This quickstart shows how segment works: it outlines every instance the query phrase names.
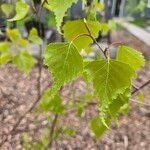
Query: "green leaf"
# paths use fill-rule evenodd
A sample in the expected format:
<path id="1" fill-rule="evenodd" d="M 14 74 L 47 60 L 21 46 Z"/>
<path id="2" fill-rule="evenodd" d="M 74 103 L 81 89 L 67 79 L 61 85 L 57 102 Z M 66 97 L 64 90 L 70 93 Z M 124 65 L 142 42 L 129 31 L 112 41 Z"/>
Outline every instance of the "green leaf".
<path id="1" fill-rule="evenodd" d="M 102 122 L 100 118 L 98 116 L 97 118 L 93 118 L 90 123 L 90 126 L 92 130 L 95 135 L 96 139 L 99 140 L 102 136 L 108 129 Z M 106 123 L 110 126 L 110 119 L 106 119 Z"/>
<path id="2" fill-rule="evenodd" d="M 109 106 L 110 115 L 111 115 L 113 119 L 117 120 L 118 118 L 118 116 L 121 111 L 120 110 L 124 105 L 128 104 L 129 106 L 129 99 L 131 95 L 131 91 L 130 88 L 127 88 L 125 92 L 121 94 L 119 94 L 117 98 L 113 100 L 111 104 Z"/>
<path id="3" fill-rule="evenodd" d="M 54 97 L 52 92 L 51 89 L 49 89 L 45 91 L 43 96 L 42 97 L 40 102 L 40 106 L 41 110 L 47 112 L 51 111 L 56 113 L 58 114 L 62 114 L 64 109 L 62 105 L 62 101 L 59 95 L 57 93 Z"/>
<path id="4" fill-rule="evenodd" d="M 67 128 L 69 127 L 65 126 L 61 128 L 63 129 L 62 130 L 63 134 L 64 134 L 69 137 L 71 137 L 75 135 L 76 134 L 76 130 L 72 128 Z"/>
<path id="5" fill-rule="evenodd" d="M 7 35 L 10 39 L 12 42 L 16 42 L 20 40 L 21 38 L 21 36 L 18 29 L 7 29 Z"/>
<path id="6" fill-rule="evenodd" d="M 118 29 L 117 28 L 117 24 L 114 19 L 112 19 L 108 21 L 109 29 L 114 30 Z"/>
<path id="7" fill-rule="evenodd" d="M 107 34 L 110 29 L 109 24 L 105 23 L 104 23 L 102 24 L 101 25 L 101 31 L 103 36 L 107 35 Z"/>
<path id="8" fill-rule="evenodd" d="M 104 99 L 108 101 L 108 102 L 117 97 L 117 95 L 123 92 L 125 88 L 130 87 L 131 83 L 131 78 L 135 76 L 134 70 L 128 65 L 124 63 L 114 60 L 101 60 L 97 61 L 94 61 L 89 63 L 86 67 L 86 68 L 89 72 L 91 76 L 92 79 L 93 77 L 93 85 L 95 90 L 97 94 L 100 99 Z"/>
<path id="9" fill-rule="evenodd" d="M 29 73 L 31 69 L 34 65 L 36 62 L 36 60 L 30 55 L 28 51 L 19 51 L 17 55 L 13 58 L 13 62 L 16 67 L 20 70 L 27 74 L 29 74 Z"/>
<path id="10" fill-rule="evenodd" d="M 82 115 L 84 110 L 84 106 L 81 106 L 77 107 L 77 115 L 80 119 Z"/>
<path id="11" fill-rule="evenodd" d="M 127 103 L 125 104 L 120 108 L 120 112 L 124 115 L 127 115 L 128 114 L 130 109 L 130 105 L 129 104 L 131 103 Z"/>
<path id="12" fill-rule="evenodd" d="M 15 7 L 16 11 L 16 15 L 11 19 L 8 19 L 8 21 L 15 21 L 23 19 L 27 14 L 29 9 L 29 5 L 28 5 L 24 2 L 19 1 L 17 2 L 16 3 L 16 9 Z"/>
<path id="13" fill-rule="evenodd" d="M 18 47 L 27 48 L 29 46 L 29 42 L 25 39 L 21 38 L 20 40 L 19 38 L 17 45 L 18 43 Z"/>
<path id="14" fill-rule="evenodd" d="M 28 38 L 28 40 L 36 44 L 41 45 L 42 43 L 42 39 L 38 36 L 38 32 L 37 32 L 36 28 L 32 28 L 30 31 Z"/>
<path id="15" fill-rule="evenodd" d="M 8 63 L 10 61 L 12 57 L 10 53 L 2 53 L 0 56 L 0 65 L 2 65 L 3 63 L 3 65 Z"/>
<path id="16" fill-rule="evenodd" d="M 118 94 L 124 93 L 125 89 L 131 86 L 131 80 L 135 75 L 135 73 L 133 69 L 127 64 L 114 60 L 102 60 L 98 61 L 94 61 L 88 64 L 85 69 L 86 69 L 90 76 L 93 80 L 93 84 L 95 91 L 97 95 L 100 100 L 100 116 L 104 122 L 103 118 L 104 120 L 105 113 L 108 108 L 109 103 L 110 103 L 115 99 L 117 98 Z"/>
<path id="17" fill-rule="evenodd" d="M 98 9 L 96 10 L 99 11 L 103 10 L 105 6 L 104 7 L 104 3 L 99 2 L 94 6 Z"/>
<path id="18" fill-rule="evenodd" d="M 66 83 L 70 82 L 72 80 L 77 77 L 78 77 L 79 74 L 82 73 L 83 69 L 83 62 L 82 58 L 78 52 L 78 51 L 75 46 L 71 43 L 56 43 L 48 45 L 45 51 L 45 55 L 44 64 L 48 66 L 50 71 L 51 71 L 54 78 L 54 89 L 57 91 L 60 87 Z"/>
<path id="19" fill-rule="evenodd" d="M 137 10 L 141 11 L 139 12 L 144 12 L 145 9 L 147 4 L 145 1 L 140 1 L 138 5 L 137 6 Z"/>
<path id="20" fill-rule="evenodd" d="M 1 5 L 1 9 L 6 16 L 6 17 L 10 17 L 9 16 L 12 12 L 14 8 L 12 4 L 5 3 Z"/>
<path id="21" fill-rule="evenodd" d="M 67 41 L 71 42 L 74 38 L 81 34 L 89 34 L 85 25 L 84 21 L 82 20 L 78 20 L 76 21 L 68 21 L 63 27 L 64 35 L 67 40 Z M 80 52 L 83 48 L 86 48 L 89 44 L 93 43 L 93 40 L 89 37 L 85 36 L 81 36 L 83 37 L 80 37 L 74 41 L 73 42 Z M 97 21 L 87 21 L 87 24 L 91 32 L 91 35 L 95 38 L 97 38 L 99 34 L 100 29 L 101 31 L 101 26 L 99 22 Z"/>
<path id="22" fill-rule="evenodd" d="M 72 5 L 72 4 L 77 2 L 77 0 L 60 0 L 62 1 L 58 0 L 48 0 L 49 7 L 46 8 L 50 8 L 48 9 L 52 11 L 56 14 L 55 15 L 57 27 L 59 32 L 61 32 L 60 30 L 61 24 L 63 20 L 63 16 L 64 18 L 66 11 L 67 13 L 68 7 L 69 9 Z"/>
<path id="23" fill-rule="evenodd" d="M 117 60 L 125 63 L 128 64 L 135 70 L 139 69 L 141 66 L 144 66 L 144 61 L 145 63 L 143 55 L 139 52 L 135 50 L 132 48 L 124 46 L 120 46 L 118 50 L 117 56 Z"/>
<path id="24" fill-rule="evenodd" d="M 8 51 L 10 49 L 11 45 L 11 43 L 9 42 L 1 42 L 0 45 L 0 53 L 4 53 Z"/>

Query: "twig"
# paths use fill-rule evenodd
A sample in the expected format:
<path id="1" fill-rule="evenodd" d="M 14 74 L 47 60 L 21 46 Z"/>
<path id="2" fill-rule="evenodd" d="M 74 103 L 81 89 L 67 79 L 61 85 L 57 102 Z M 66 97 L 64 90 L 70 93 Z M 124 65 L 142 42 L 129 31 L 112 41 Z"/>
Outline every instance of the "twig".
<path id="1" fill-rule="evenodd" d="M 42 62 L 41 64 L 42 60 L 42 45 L 40 45 L 39 57 L 38 70 L 37 86 L 37 100 L 33 103 L 29 109 L 25 111 L 25 112 L 22 116 L 21 115 L 19 119 L 13 127 L 9 134 L 10 135 L 14 133 L 16 129 L 27 114 L 30 112 L 36 107 L 42 96 L 41 93 L 41 82 L 42 66 Z M 39 21 L 41 20 L 41 16 L 42 6 L 41 4 L 41 8 L 38 13 L 37 16 L 39 15 Z M 0 147 L 7 141 L 8 137 L 8 135 L 5 139 L 5 140 L 0 143 Z M 49 84 L 46 88 L 46 90 L 48 86 L 49 88 Z M 41 27 L 40 25 L 39 23 L 39 27 Z"/>
<path id="2" fill-rule="evenodd" d="M 146 103 L 142 102 L 141 103 L 136 100 L 132 99 L 129 100 L 132 102 L 136 102 L 134 103 L 142 104 L 142 105 L 150 107 L 150 103 Z"/>
<path id="3" fill-rule="evenodd" d="M 117 42 L 114 42 L 109 45 L 108 44 L 108 48 L 109 50 L 112 46 L 116 45 L 120 45 L 121 43 L 121 45 L 125 43 L 120 41 L 119 41 L 115 41 Z"/>
<path id="4" fill-rule="evenodd" d="M 90 36 L 94 42 L 99 48 L 102 52 L 105 58 L 107 58 L 107 57 L 104 52 L 104 51 L 97 41 L 96 40 L 92 35 L 92 34 L 88 25 L 85 19 L 84 20 L 85 26 Z"/>
<path id="5" fill-rule="evenodd" d="M 89 105 L 98 105 L 98 102 L 91 102 L 89 103 L 87 104 Z M 142 103 L 144 102 L 141 103 L 143 106 L 147 106 L 150 107 L 150 104 L 148 103 Z M 137 100 L 131 99 L 129 100 L 132 102 L 140 104 L 139 103 Z"/>
<path id="6" fill-rule="evenodd" d="M 136 93 L 143 88 L 149 84 L 150 84 L 150 80 L 149 80 L 146 82 L 138 88 L 136 89 L 132 92 L 132 95 Z"/>
<path id="7" fill-rule="evenodd" d="M 31 2 L 31 7 L 36 14 L 37 14 L 37 11 L 34 4 L 33 0 Z"/>
<path id="8" fill-rule="evenodd" d="M 139 87 L 132 83 L 132 85 L 134 89 L 138 89 Z"/>
<path id="9" fill-rule="evenodd" d="M 106 57 L 103 50 L 96 40 L 95 39 L 94 37 L 86 33 L 82 33 L 84 34 L 80 34 L 78 35 L 71 41 L 72 43 L 77 39 L 83 36 L 87 36 L 91 38 L 93 41 L 99 48 L 102 52 L 105 58 L 106 58 Z"/>
<path id="10" fill-rule="evenodd" d="M 19 125 L 21 122 L 29 112 L 33 112 L 31 111 L 36 107 L 42 96 L 42 95 L 41 93 L 40 97 L 38 97 L 36 101 L 32 104 L 30 108 L 26 110 L 22 116 L 20 116 L 20 117 L 16 123 L 13 127 L 12 129 L 4 140 L 0 143 L 0 147 L 7 141 L 8 137 L 8 135 L 11 135 L 14 134 L 14 133 L 16 129 Z M 49 85 L 45 88 L 46 89 L 42 91 L 45 91 L 49 86 Z"/>
<path id="11" fill-rule="evenodd" d="M 42 4 L 41 2 L 41 7 L 43 7 L 46 1 L 48 4 L 47 0 L 43 0 Z"/>
<path id="12" fill-rule="evenodd" d="M 55 114 L 54 119 L 51 126 L 50 135 L 50 142 L 48 144 L 47 148 L 51 148 L 53 140 L 54 133 L 56 124 L 57 123 L 58 115 L 59 114 Z"/>

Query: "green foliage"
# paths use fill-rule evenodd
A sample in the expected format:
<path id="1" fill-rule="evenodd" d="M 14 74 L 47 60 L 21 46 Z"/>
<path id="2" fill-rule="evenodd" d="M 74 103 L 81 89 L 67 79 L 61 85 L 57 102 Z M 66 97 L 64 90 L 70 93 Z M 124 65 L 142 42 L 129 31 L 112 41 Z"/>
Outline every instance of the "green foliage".
<path id="1" fill-rule="evenodd" d="M 12 42 L 16 42 L 20 40 L 21 38 L 21 36 L 18 29 L 7 29 L 7 35 Z"/>
<path id="2" fill-rule="evenodd" d="M 48 112 L 51 111 L 58 114 L 62 114 L 63 113 L 63 109 L 64 109 L 62 105 L 62 101 L 59 95 L 57 93 L 54 97 L 52 94 L 53 94 L 51 91 L 51 89 L 48 89 L 48 91 L 47 89 L 41 99 L 40 103 L 40 107 L 42 111 Z"/>
<path id="3" fill-rule="evenodd" d="M 16 15 L 12 18 L 7 20 L 10 21 L 15 21 L 23 19 L 27 14 L 29 9 L 29 7 L 25 2 L 19 1 L 17 2 L 16 3 L 16 7 L 15 5 L 16 9 L 15 7 L 16 11 Z"/>
<path id="4" fill-rule="evenodd" d="M 0 53 L 4 53 L 8 51 L 10 49 L 11 45 L 11 43 L 9 42 L 4 41 L 6 42 L 1 42 L 0 45 Z"/>
<path id="5" fill-rule="evenodd" d="M 4 65 L 8 63 L 11 59 L 11 53 L 10 55 L 9 50 L 11 46 L 12 45 L 8 42 L 4 42 L 0 43 L 0 65 Z"/>
<path id="6" fill-rule="evenodd" d="M 103 119 L 110 103 L 115 99 L 117 98 L 118 94 L 120 94 L 124 92 L 126 88 L 130 87 L 131 85 L 131 80 L 135 75 L 134 70 L 128 65 L 124 63 L 120 62 L 116 60 L 101 60 L 99 61 L 93 61 L 89 63 L 86 67 L 87 70 L 93 80 L 93 85 L 96 93 L 99 99 L 100 103 L 100 115 L 102 119 Z"/>
<path id="7" fill-rule="evenodd" d="M 101 137 L 110 126 L 112 121 L 118 121 L 119 112 L 125 114 L 129 111 L 129 99 L 131 95 L 131 86 L 132 80 L 136 75 L 137 69 L 144 65 L 144 58 L 141 53 L 129 47 L 123 46 L 123 45 L 118 48 L 117 57 L 116 59 L 112 59 L 104 54 L 107 58 L 97 57 L 98 60 L 85 61 L 88 59 L 83 60 L 81 53 L 83 48 L 88 54 L 91 49 L 90 45 L 93 43 L 93 39 L 97 38 L 100 32 L 104 35 L 106 35 L 110 29 L 116 28 L 115 20 L 111 20 L 107 23 L 99 23 L 97 20 L 96 14 L 98 10 L 103 10 L 104 6 L 96 0 L 94 0 L 91 6 L 87 7 L 87 21 L 80 20 L 68 21 L 63 27 L 63 32 L 67 42 L 49 44 L 45 49 L 44 58 L 44 63 L 52 74 L 54 82 L 52 89 L 47 89 L 41 99 L 39 108 L 42 112 L 46 113 L 50 112 L 50 114 L 63 116 L 68 108 L 77 110 L 77 115 L 81 117 L 87 105 L 96 97 L 97 98 L 99 107 L 99 116 L 91 120 L 90 125 L 95 135 L 97 140 Z M 34 28 L 32 28 L 27 38 L 22 38 L 22 37 L 18 29 L 7 29 L 7 37 L 6 41 L 0 43 L 0 64 L 5 64 L 10 61 L 12 61 L 16 67 L 27 74 L 28 74 L 36 62 L 36 60 L 29 54 L 28 50 L 29 44 L 33 43 L 41 46 L 44 43 L 38 35 L 38 31 Z M 61 88 L 66 84 L 79 77 L 82 76 L 88 84 L 92 82 L 92 87 L 91 92 L 87 93 L 76 102 L 74 99 L 66 105 L 63 105 L 63 101 L 59 93 Z M 59 32 L 61 32 L 61 27 L 65 14 L 72 4 L 77 2 L 77 0 L 52 0 L 47 0 L 43 5 L 55 14 L 56 24 Z M 49 142 L 49 138 L 50 130 L 47 129 L 38 142 L 32 143 L 32 139 L 26 134 L 24 138 L 26 149 L 36 149 L 43 150 Z M 23 19 L 28 13 L 30 6 L 26 4 L 24 0 L 17 2 L 15 6 L 16 14 L 12 19 L 8 19 L 8 21 L 17 21 Z M 60 123 L 61 127 L 57 126 L 54 130 L 53 138 L 55 139 L 59 138 L 61 134 L 68 136 L 72 136 L 77 132 L 72 128 L 65 127 Z M 9 17 L 12 7 L 9 5 L 2 5 L 1 7 L 6 16 Z M 138 10 L 141 10 L 145 7 L 141 1 Z M 139 100 L 142 101 L 142 96 L 139 96 Z M 35 14 L 38 20 L 38 13 Z M 52 120 L 47 121 L 53 124 Z M 27 147 L 27 143 L 31 145 Z M 83 0 L 83 1 L 85 5 L 85 0 Z M 14 47 L 16 51 L 13 51 Z"/>
<path id="8" fill-rule="evenodd" d="M 63 129 L 62 130 L 63 134 L 64 134 L 69 137 L 71 137 L 75 135 L 76 134 L 76 130 L 72 128 L 67 128 L 69 127 L 65 126 L 61 128 Z"/>
<path id="9" fill-rule="evenodd" d="M 131 95 L 131 91 L 130 88 L 128 88 L 125 90 L 126 91 L 118 95 L 118 97 L 112 101 L 109 105 L 109 112 L 111 116 L 113 119 L 118 121 L 118 117 L 120 111 L 121 113 L 123 111 L 123 107 L 125 107 L 125 105 L 129 105 L 129 99 Z"/>
<path id="10" fill-rule="evenodd" d="M 31 69 L 34 65 L 36 62 L 36 61 L 29 53 L 26 49 L 28 48 L 29 44 L 27 40 L 22 38 L 18 30 L 16 29 L 7 29 L 7 37 L 11 40 L 8 42 L 4 42 L 0 43 L 0 64 L 4 64 L 3 65 L 9 62 L 9 61 L 13 61 L 14 65 L 20 70 L 27 74 L 29 74 L 29 73 Z"/>
<path id="11" fill-rule="evenodd" d="M 78 20 L 74 21 L 69 21 L 65 24 L 63 28 L 64 32 L 64 35 L 67 40 L 68 41 L 70 42 L 79 35 L 84 34 L 89 34 L 87 29 L 83 20 Z M 85 48 L 90 44 L 93 43 L 92 39 L 86 36 L 83 36 L 73 41 L 74 44 L 78 49 L 80 51 Z M 91 35 L 96 38 L 98 37 L 100 29 L 101 29 L 100 23 L 97 21 L 87 21 L 87 25 L 88 25 L 91 32 Z"/>
<path id="12" fill-rule="evenodd" d="M 8 63 L 11 59 L 11 57 L 12 57 L 10 53 L 3 53 L 2 55 L 1 53 L 0 60 L 0 65 L 3 64 L 4 65 Z"/>
<path id="13" fill-rule="evenodd" d="M 107 131 L 107 127 L 104 125 L 99 117 L 95 118 L 93 118 L 90 123 L 90 126 L 95 135 L 96 139 L 99 140 L 103 134 Z M 106 122 L 109 127 L 110 125 L 110 119 L 106 119 Z"/>
<path id="14" fill-rule="evenodd" d="M 112 19 L 108 21 L 109 29 L 112 30 L 114 29 L 115 31 L 117 28 L 117 24 L 114 19 Z"/>
<path id="15" fill-rule="evenodd" d="M 47 65 L 49 69 L 52 73 L 54 78 L 54 91 L 59 90 L 60 87 L 66 83 L 76 78 L 82 73 L 83 69 L 83 62 L 82 58 L 78 52 L 77 48 L 71 43 L 55 43 L 53 44 L 49 44 L 46 49 L 45 52 L 45 57 L 44 61 L 45 65 Z"/>
<path id="16" fill-rule="evenodd" d="M 101 26 L 101 32 L 103 36 L 106 36 L 109 30 L 110 30 L 109 26 L 110 25 L 106 23 L 102 23 Z"/>
<path id="17" fill-rule="evenodd" d="M 29 73 L 31 69 L 34 65 L 36 61 L 29 53 L 28 51 L 19 51 L 17 55 L 13 58 L 13 62 L 16 67 L 20 70 L 26 73 L 26 74 L 30 74 Z"/>
<path id="18" fill-rule="evenodd" d="M 146 1 L 144 0 L 145 1 L 141 0 L 138 5 L 137 8 L 137 10 L 141 11 L 140 12 L 144 11 L 144 10 L 146 7 Z"/>
<path id="19" fill-rule="evenodd" d="M 88 107 L 88 103 L 93 100 L 94 97 L 92 92 L 90 91 L 88 92 L 82 96 L 81 95 L 80 100 L 77 104 L 77 115 L 78 117 L 82 117 L 82 115 L 84 111 L 84 110 L 86 107 L 87 105 Z"/>
<path id="20" fill-rule="evenodd" d="M 41 45 L 42 43 L 42 39 L 38 36 L 38 32 L 37 32 L 36 28 L 32 28 L 30 31 L 28 38 L 28 40 L 35 44 Z"/>
<path id="21" fill-rule="evenodd" d="M 64 18 L 66 11 L 67 13 L 68 8 L 70 8 L 72 4 L 77 2 L 77 0 L 61 0 L 61 3 L 60 0 L 47 0 L 48 2 L 49 7 L 48 8 L 55 13 L 57 28 L 59 32 L 61 32 L 60 28 L 61 26 L 62 20 L 63 22 L 63 16 Z"/>
<path id="22" fill-rule="evenodd" d="M 8 18 L 12 12 L 14 8 L 12 4 L 9 4 L 5 3 L 1 5 L 1 9 L 6 16 Z"/>
<path id="23" fill-rule="evenodd" d="M 97 20 L 97 16 L 96 18 L 97 15 L 97 12 L 99 12 L 103 10 L 104 8 L 104 3 L 102 3 L 97 0 L 93 0 L 90 6 L 88 7 L 87 8 L 87 19 L 89 20 L 93 20 L 93 21 Z"/>
<path id="24" fill-rule="evenodd" d="M 137 13 L 141 13 L 142 16 L 144 13 L 144 9 L 145 9 L 147 4 L 147 0 L 139 0 L 141 1 L 137 0 L 128 0 L 128 2 L 126 6 L 126 9 L 129 15 L 131 15 Z"/>
<path id="25" fill-rule="evenodd" d="M 117 59 L 117 60 L 128 64 L 135 70 L 136 70 L 143 66 L 145 61 L 144 62 L 144 58 L 143 55 L 139 52 L 135 50 L 132 48 L 124 46 L 120 46 L 118 50 Z"/>

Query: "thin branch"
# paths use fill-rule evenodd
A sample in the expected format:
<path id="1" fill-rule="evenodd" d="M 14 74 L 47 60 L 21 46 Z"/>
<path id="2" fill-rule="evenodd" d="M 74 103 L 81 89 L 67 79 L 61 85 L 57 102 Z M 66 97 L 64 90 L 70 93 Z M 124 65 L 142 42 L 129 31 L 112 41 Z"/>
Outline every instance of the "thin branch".
<path id="1" fill-rule="evenodd" d="M 150 84 L 150 80 L 149 80 L 146 82 L 138 88 L 136 89 L 132 92 L 132 95 L 136 93 L 143 88 L 149 84 Z"/>
<path id="2" fill-rule="evenodd" d="M 105 54 L 101 47 L 98 43 L 94 38 L 94 37 L 86 33 L 82 33 L 84 34 L 80 34 L 78 35 L 71 41 L 72 43 L 77 39 L 84 36 L 90 37 L 93 41 L 99 48 L 102 52 L 105 58 L 107 58 L 105 55 Z"/>
<path id="3" fill-rule="evenodd" d="M 43 0 L 42 4 L 41 2 L 41 6 L 42 8 L 47 1 L 48 4 L 47 0 Z"/>
<path id="4" fill-rule="evenodd" d="M 31 7 L 36 14 L 37 14 L 37 11 L 34 4 L 33 0 L 31 2 Z"/>
<path id="5" fill-rule="evenodd" d="M 32 104 L 30 108 L 26 110 L 22 116 L 21 115 L 19 119 L 13 127 L 9 134 L 10 135 L 14 133 L 16 129 L 24 118 L 25 118 L 25 116 L 35 108 L 40 100 L 42 96 L 41 91 L 41 83 L 42 67 L 42 45 L 40 45 L 39 58 L 38 67 L 38 71 L 37 86 L 37 97 L 36 101 Z M 39 22 L 40 22 L 41 18 L 42 4 L 41 7 L 37 15 L 38 16 L 39 14 Z M 8 137 L 8 135 L 3 142 L 2 140 L 1 144 L 0 142 L 0 147 L 7 141 Z M 47 89 L 49 86 L 49 85 L 45 88 Z M 41 27 L 40 24 L 40 23 L 39 23 L 39 27 Z"/>
<path id="6" fill-rule="evenodd" d="M 37 12 L 37 15 L 40 15 L 44 5 L 47 1 L 48 0 L 43 0 L 43 2 L 41 2 L 40 6 Z"/>
<path id="7" fill-rule="evenodd" d="M 89 103 L 87 104 L 89 105 L 98 105 L 98 102 L 91 102 Z M 150 107 L 150 104 L 148 103 L 141 102 L 143 103 L 141 103 L 143 106 L 147 106 Z M 138 101 L 134 99 L 130 99 L 130 101 L 136 103 L 140 104 L 140 101 L 139 103 Z"/>
<path id="8" fill-rule="evenodd" d="M 25 117 L 28 113 L 32 112 L 35 107 L 36 107 L 42 96 L 42 94 L 39 96 L 38 96 L 36 101 L 32 104 L 30 108 L 26 110 L 22 116 L 20 116 L 20 117 L 16 123 L 13 127 L 11 131 L 10 130 L 9 134 L 7 134 L 7 136 L 0 144 L 0 148 L 8 139 L 8 135 L 11 135 L 14 133 L 21 122 Z M 49 86 L 50 85 L 46 86 L 47 87 L 43 90 L 43 94 L 44 92 Z"/>
<path id="9" fill-rule="evenodd" d="M 150 103 L 146 103 L 142 102 L 141 103 L 136 100 L 132 99 L 130 99 L 130 101 L 136 103 L 144 105 L 142 106 L 146 106 L 150 107 Z"/>
<path id="10" fill-rule="evenodd" d="M 107 58 L 106 54 L 105 54 L 103 49 L 102 48 L 96 40 L 92 35 L 91 31 L 85 19 L 84 18 L 84 23 L 87 30 L 91 38 L 94 42 L 99 48 L 103 54 L 105 58 Z"/>
<path id="11" fill-rule="evenodd" d="M 135 89 L 139 89 L 139 87 L 132 83 L 133 88 Z"/>
<path id="12" fill-rule="evenodd" d="M 108 48 L 109 50 L 112 46 L 117 45 L 123 45 L 124 43 L 125 42 L 117 41 L 112 43 L 108 46 Z"/>
<path id="13" fill-rule="evenodd" d="M 58 114 L 55 114 L 54 119 L 51 126 L 50 135 L 50 142 L 48 144 L 47 148 L 51 148 L 53 140 L 54 133 L 56 124 L 58 119 Z"/>

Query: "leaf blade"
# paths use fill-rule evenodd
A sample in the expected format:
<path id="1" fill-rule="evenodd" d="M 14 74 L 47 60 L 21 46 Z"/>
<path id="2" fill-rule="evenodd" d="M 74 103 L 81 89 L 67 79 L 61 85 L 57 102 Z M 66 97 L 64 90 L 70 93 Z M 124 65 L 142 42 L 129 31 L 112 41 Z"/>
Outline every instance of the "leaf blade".
<path id="1" fill-rule="evenodd" d="M 140 67 L 144 66 L 144 58 L 142 54 L 142 53 L 139 52 L 132 48 L 125 46 L 120 46 L 118 50 L 117 56 L 117 60 L 128 64 L 135 70 L 139 69 Z"/>
<path id="2" fill-rule="evenodd" d="M 52 44 L 49 44 L 46 49 L 45 52 L 44 64 L 48 66 L 50 71 L 51 71 L 54 79 L 54 89 L 57 90 L 63 85 L 66 83 L 67 83 L 75 78 L 82 72 L 83 68 L 83 61 L 81 56 L 76 48 L 73 44 L 65 43 L 56 43 Z"/>
<path id="3" fill-rule="evenodd" d="M 7 20 L 10 21 L 15 21 L 23 19 L 27 14 L 29 9 L 29 5 L 28 5 L 24 2 L 18 1 L 16 4 L 16 15 L 12 18 Z"/>

